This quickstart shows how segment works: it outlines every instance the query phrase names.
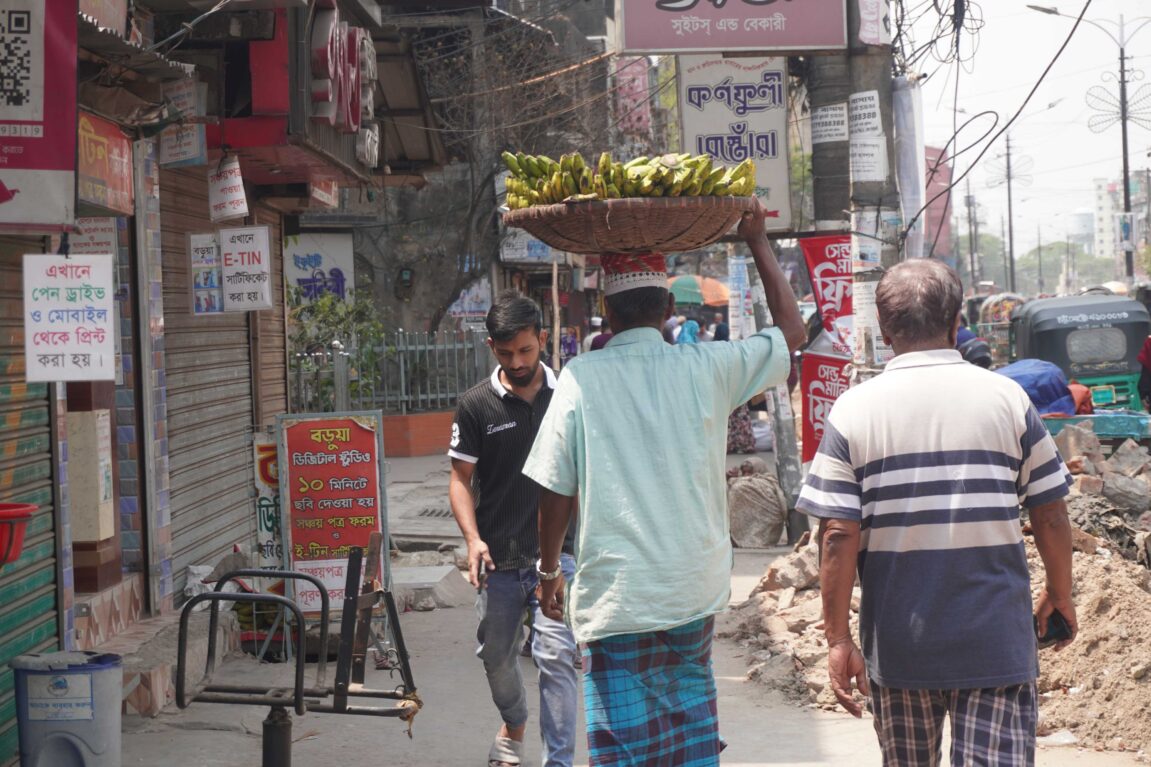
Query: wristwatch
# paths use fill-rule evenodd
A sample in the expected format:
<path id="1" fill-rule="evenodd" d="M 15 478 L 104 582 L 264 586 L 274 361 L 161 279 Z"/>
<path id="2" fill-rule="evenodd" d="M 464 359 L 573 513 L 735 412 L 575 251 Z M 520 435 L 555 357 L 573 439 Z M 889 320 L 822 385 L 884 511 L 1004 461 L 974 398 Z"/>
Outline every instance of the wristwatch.
<path id="1" fill-rule="evenodd" d="M 553 571 L 547 572 L 542 569 L 542 559 L 538 559 L 536 565 L 537 575 L 540 581 L 549 581 L 557 579 L 562 575 L 562 568 L 558 562 L 556 567 Z"/>

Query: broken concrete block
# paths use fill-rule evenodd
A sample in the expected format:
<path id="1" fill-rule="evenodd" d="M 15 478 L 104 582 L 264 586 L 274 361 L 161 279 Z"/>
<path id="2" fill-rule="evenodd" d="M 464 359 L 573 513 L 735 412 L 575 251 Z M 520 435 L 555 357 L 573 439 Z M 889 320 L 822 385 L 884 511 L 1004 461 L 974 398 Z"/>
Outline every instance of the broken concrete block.
<path id="1" fill-rule="evenodd" d="M 1089 463 L 1085 457 L 1081 456 L 1077 456 L 1066 460 L 1067 471 L 1073 475 L 1078 475 L 1084 473 L 1084 464 Z"/>
<path id="2" fill-rule="evenodd" d="M 1061 456 L 1065 459 L 1069 457 L 1085 455 L 1089 457 L 1091 453 L 1102 453 L 1102 448 L 1098 438 L 1089 424 L 1073 424 L 1064 427 L 1054 439 Z"/>
<path id="3" fill-rule="evenodd" d="M 1146 483 L 1131 478 L 1118 473 L 1113 472 L 1103 476 L 1103 496 L 1122 511 L 1142 513 L 1151 507 L 1151 491 Z"/>
<path id="4" fill-rule="evenodd" d="M 1079 551 L 1090 555 L 1095 554 L 1098 548 L 1098 540 L 1093 536 L 1076 527 L 1072 527 L 1072 545 L 1073 551 Z"/>
<path id="5" fill-rule="evenodd" d="M 754 594 L 766 591 L 774 591 L 792 587 L 799 591 L 817 585 L 819 574 L 818 548 L 810 545 L 799 551 L 778 560 L 771 565 L 762 579 L 752 592 Z"/>
<path id="6" fill-rule="evenodd" d="M 779 592 L 777 607 L 778 610 L 786 610 L 793 606 L 795 602 L 796 589 L 793 587 L 789 587 Z"/>
<path id="7" fill-rule="evenodd" d="M 1146 450 L 1133 440 L 1127 439 L 1113 452 L 1108 461 L 1113 471 L 1129 477 L 1134 477 L 1147 469 L 1151 461 L 1151 457 Z"/>
<path id="8" fill-rule="evenodd" d="M 822 620 L 822 601 L 813 599 L 794 606 L 786 610 L 782 610 L 777 613 L 778 617 L 785 621 L 790 632 L 800 634 L 807 628 Z"/>
<path id="9" fill-rule="evenodd" d="M 1088 495 L 1103 495 L 1104 486 L 1104 482 L 1102 478 L 1095 476 L 1084 474 L 1075 477 L 1074 484 L 1075 489 L 1082 494 Z"/>

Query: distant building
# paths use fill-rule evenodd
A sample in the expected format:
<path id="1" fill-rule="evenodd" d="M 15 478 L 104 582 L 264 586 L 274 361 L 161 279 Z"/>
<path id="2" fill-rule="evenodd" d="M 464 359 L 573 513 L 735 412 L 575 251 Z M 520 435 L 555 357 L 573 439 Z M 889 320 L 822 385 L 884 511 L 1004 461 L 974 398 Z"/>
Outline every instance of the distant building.
<path id="1" fill-rule="evenodd" d="M 1097 178 L 1093 182 L 1095 200 L 1094 215 L 1094 256 L 1099 257 L 1115 258 L 1122 274 L 1123 262 L 1122 253 L 1118 252 L 1116 236 L 1115 219 L 1116 214 L 1121 211 L 1121 204 L 1119 200 L 1121 193 L 1121 182 L 1114 182 Z"/>
<path id="2" fill-rule="evenodd" d="M 1070 242 L 1077 244 L 1082 247 L 1087 255 L 1094 255 L 1096 251 L 1095 231 L 1096 227 L 1096 214 L 1091 208 L 1084 208 L 1076 211 L 1069 216 L 1066 235 Z"/>

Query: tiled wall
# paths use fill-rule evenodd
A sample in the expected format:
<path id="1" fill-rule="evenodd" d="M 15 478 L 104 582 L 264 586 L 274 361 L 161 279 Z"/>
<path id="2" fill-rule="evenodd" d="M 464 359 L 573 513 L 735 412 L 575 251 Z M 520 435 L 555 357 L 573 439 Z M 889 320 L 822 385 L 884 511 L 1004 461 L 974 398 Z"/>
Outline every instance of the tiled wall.
<path id="1" fill-rule="evenodd" d="M 57 511 L 57 555 L 60 565 L 60 576 L 62 580 L 60 613 L 63 623 L 61 634 L 63 638 L 63 650 L 73 650 L 75 643 L 75 589 L 70 507 L 70 494 L 68 478 L 67 407 L 66 388 L 63 384 L 56 384 L 53 388 L 56 398 L 52 404 L 55 408 L 57 445 L 59 460 L 56 470 L 56 479 L 58 484 Z"/>
<path id="2" fill-rule="evenodd" d="M 122 382 L 116 386 L 115 398 L 117 431 L 116 435 L 117 455 L 119 512 L 121 520 L 121 544 L 124 572 L 143 572 L 146 559 L 142 548 L 143 544 L 140 493 L 135 366 L 135 303 L 136 289 L 132 276 L 129 219 L 118 218 L 120 248 L 118 252 L 116 265 L 119 289 L 117 296 L 120 324 Z"/>

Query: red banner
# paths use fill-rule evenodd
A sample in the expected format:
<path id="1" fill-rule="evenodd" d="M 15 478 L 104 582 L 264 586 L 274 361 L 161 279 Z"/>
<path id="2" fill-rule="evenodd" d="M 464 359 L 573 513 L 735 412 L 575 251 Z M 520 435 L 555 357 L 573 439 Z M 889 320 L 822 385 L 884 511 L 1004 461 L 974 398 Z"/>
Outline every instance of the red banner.
<path id="1" fill-rule="evenodd" d="M 851 249 L 851 240 L 849 235 L 830 236 L 802 239 L 800 243 L 807 263 L 815 300 L 819 308 L 823 324 L 835 345 L 835 352 L 849 357 L 852 353 L 852 343 L 853 308 L 852 304 L 853 272 Z"/>
<path id="2" fill-rule="evenodd" d="M 78 126 L 78 198 L 80 202 L 96 205 L 108 211 L 129 215 L 134 214 L 133 199 L 132 149 L 130 142 L 117 125 L 87 112 L 81 114 Z"/>
<path id="3" fill-rule="evenodd" d="M 802 360 L 801 385 L 803 408 L 802 435 L 802 462 L 806 464 L 813 459 L 823 436 L 827 416 L 834 402 L 849 386 L 848 368 L 850 364 L 849 359 L 804 352 Z"/>
<path id="4" fill-rule="evenodd" d="M 0 231 L 40 232 L 63 231 L 74 224 L 77 106 L 77 3 L 42 0 L 5 0 L 0 6 L 0 59 L 3 63 L 0 81 Z"/>
<path id="5" fill-rule="evenodd" d="M 379 437 L 381 425 L 377 416 L 304 416 L 285 419 L 281 438 L 280 467 L 282 497 L 286 497 L 286 531 L 292 569 L 315 576 L 323 582 L 334 606 L 338 608 L 344 595 L 347 559 L 352 546 L 368 548 L 370 534 L 381 530 L 381 498 Z M 305 612 L 317 612 L 320 607 L 319 591 L 301 585 L 296 592 L 297 601 Z"/>

